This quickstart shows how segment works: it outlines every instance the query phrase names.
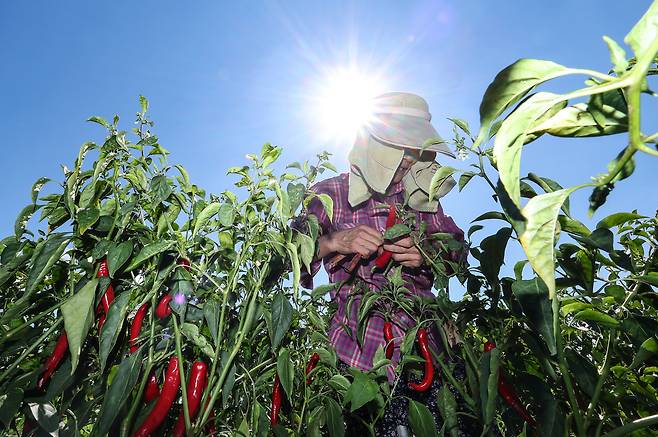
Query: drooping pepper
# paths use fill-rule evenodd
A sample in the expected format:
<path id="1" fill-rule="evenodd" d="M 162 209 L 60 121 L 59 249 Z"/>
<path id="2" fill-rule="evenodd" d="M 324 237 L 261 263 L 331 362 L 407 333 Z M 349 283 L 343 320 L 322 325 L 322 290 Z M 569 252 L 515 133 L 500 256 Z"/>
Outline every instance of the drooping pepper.
<path id="1" fill-rule="evenodd" d="M 498 389 L 499 393 L 508 406 L 514 410 L 518 416 L 522 418 L 526 422 L 533 427 L 536 427 L 536 422 L 521 402 L 513 387 L 507 384 L 502 371 L 500 369 L 498 380 Z M 493 341 L 487 341 L 484 346 L 484 352 L 489 352 L 497 347 Z"/>
<path id="2" fill-rule="evenodd" d="M 271 427 L 276 426 L 278 422 L 278 418 L 281 406 L 282 400 L 282 389 L 278 374 L 275 377 L 272 395 L 271 416 Z"/>
<path id="3" fill-rule="evenodd" d="M 307 365 L 305 374 L 307 375 L 306 385 L 310 385 L 312 381 L 312 380 L 313 379 L 308 376 L 313 370 L 317 365 L 320 359 L 320 355 L 317 353 L 313 353 L 313 354 Z"/>
<path id="4" fill-rule="evenodd" d="M 171 307 L 169 305 L 173 297 L 169 294 L 164 295 L 156 307 L 155 315 L 160 319 L 166 318 L 171 315 L 172 311 Z"/>
<path id="5" fill-rule="evenodd" d="M 110 283 L 101 298 L 101 303 L 97 306 L 96 310 L 96 314 L 99 315 L 98 326 L 98 330 L 100 331 L 105 321 L 106 316 L 108 313 L 110 305 L 113 301 L 115 297 L 115 295 L 112 284 Z M 100 262 L 97 274 L 97 278 L 109 277 L 109 271 L 106 259 L 105 258 Z"/>
<path id="6" fill-rule="evenodd" d="M 65 331 L 60 334 L 54 349 L 50 356 L 46 360 L 44 364 L 45 368 L 37 383 L 38 390 L 43 390 L 65 355 L 68 350 L 68 339 Z"/>
<path id="7" fill-rule="evenodd" d="M 186 386 L 187 392 L 187 401 L 190 420 L 194 419 L 198 413 L 202 394 L 205 389 L 207 382 L 207 365 L 202 361 L 198 361 L 193 364 L 190 375 L 188 385 Z M 175 437 L 183 437 L 185 434 L 185 422 L 182 408 L 179 417 L 172 434 Z"/>
<path id="8" fill-rule="evenodd" d="M 375 259 L 375 263 L 378 268 L 383 269 L 387 266 L 393 254 L 389 251 L 385 250 Z M 386 229 L 388 229 L 395 225 L 396 221 L 396 209 L 395 204 L 391 204 L 389 208 L 389 212 L 387 218 L 386 225 Z"/>
<path id="9" fill-rule="evenodd" d="M 164 421 L 176 398 L 180 384 L 179 362 L 177 357 L 171 357 L 169 361 L 165 379 L 161 394 L 158 398 L 155 405 L 145 420 L 134 434 L 135 437 L 145 437 L 151 435 Z"/>
<path id="10" fill-rule="evenodd" d="M 179 258 L 177 262 L 178 265 L 182 266 L 185 270 L 189 272 L 190 270 L 190 264 L 191 266 L 189 259 L 185 258 Z"/>
<path id="11" fill-rule="evenodd" d="M 139 336 L 143 323 L 145 317 L 149 307 L 149 303 L 144 303 L 138 310 L 131 325 L 130 332 L 130 352 L 133 353 L 137 351 L 139 347 L 136 340 Z M 144 394 L 144 398 L 145 402 L 149 402 L 160 395 L 160 390 L 155 373 L 151 371 Z"/>
<path id="12" fill-rule="evenodd" d="M 417 335 L 418 343 L 420 351 L 425 361 L 423 378 L 420 383 L 411 382 L 407 385 L 412 389 L 416 391 L 425 391 L 429 389 L 433 381 L 434 375 L 434 369 L 431 357 L 431 353 L 429 348 L 427 332 L 425 328 L 420 328 Z"/>
<path id="13" fill-rule="evenodd" d="M 386 344 L 385 355 L 387 359 L 391 360 L 394 352 L 394 349 L 392 323 L 388 321 L 384 323 L 383 331 L 384 337 Z"/>

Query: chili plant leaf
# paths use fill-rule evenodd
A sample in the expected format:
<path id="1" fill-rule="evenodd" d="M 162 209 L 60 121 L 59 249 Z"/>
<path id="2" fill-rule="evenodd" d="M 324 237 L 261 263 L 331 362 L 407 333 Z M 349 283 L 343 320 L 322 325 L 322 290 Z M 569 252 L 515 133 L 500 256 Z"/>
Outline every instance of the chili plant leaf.
<path id="1" fill-rule="evenodd" d="M 332 398 L 325 396 L 324 403 L 326 413 L 327 423 L 326 423 L 328 431 L 330 437 L 344 437 L 345 433 L 345 426 L 343 418 L 342 409 L 338 403 Z"/>
<path id="2" fill-rule="evenodd" d="M 494 419 L 496 407 L 496 400 L 498 393 L 498 376 L 500 360 L 500 352 L 498 348 L 494 348 L 489 352 L 484 353 L 480 361 L 480 395 L 485 425 L 490 425 Z"/>
<path id="3" fill-rule="evenodd" d="M 322 205 L 324 209 L 325 213 L 331 223 L 333 220 L 333 199 L 327 194 L 323 193 L 316 196 L 318 197 L 318 198 L 322 204 Z"/>
<path id="4" fill-rule="evenodd" d="M 290 213 L 294 215 L 303 200 L 306 190 L 305 185 L 300 183 L 289 183 L 287 186 L 287 190 L 290 208 Z"/>
<path id="5" fill-rule="evenodd" d="M 294 366 L 290 356 L 290 352 L 288 348 L 282 348 L 278 354 L 277 365 L 277 372 L 282 386 L 289 400 L 292 400 L 294 395 L 293 389 L 294 383 Z"/>
<path id="6" fill-rule="evenodd" d="M 131 295 L 130 291 L 124 291 L 118 295 L 114 301 L 110 305 L 106 319 L 102 329 L 99 348 L 99 356 L 102 374 L 109 355 L 112 350 L 121 331 L 128 309 L 128 305 Z"/>
<path id="7" fill-rule="evenodd" d="M 520 59 L 498 73 L 485 92 L 480 107 L 480 129 L 473 148 L 479 146 L 487 137 L 493 122 L 508 108 L 522 98 L 536 86 L 546 81 L 569 73 L 569 69 L 561 65 L 549 61 L 530 59 Z"/>
<path id="8" fill-rule="evenodd" d="M 450 391 L 447 385 L 443 383 L 438 395 L 438 407 L 445 424 L 445 428 L 449 436 L 458 436 L 459 432 L 457 418 L 457 404 L 454 396 Z"/>
<path id="9" fill-rule="evenodd" d="M 117 245 L 112 246 L 109 250 L 107 256 L 107 261 L 109 276 L 114 278 L 116 273 L 128 260 L 132 254 L 133 250 L 133 243 L 129 241 L 125 241 Z"/>
<path id="10" fill-rule="evenodd" d="M 127 272 L 131 271 L 138 267 L 146 261 L 152 257 L 161 253 L 169 249 L 174 243 L 174 241 L 169 241 L 165 240 L 151 243 L 143 247 L 136 257 L 132 261 L 129 265 L 125 270 Z"/>
<path id="11" fill-rule="evenodd" d="M 312 238 L 307 235 L 303 233 L 298 232 L 296 236 L 297 241 L 299 246 L 299 253 L 301 261 L 304 265 L 307 271 L 307 272 L 311 273 L 311 264 L 313 260 L 315 253 L 315 242 Z"/>
<path id="12" fill-rule="evenodd" d="M 220 207 L 218 214 L 218 218 L 221 225 L 225 227 L 229 227 L 233 225 L 235 218 L 235 209 L 233 205 L 229 203 L 223 203 Z"/>
<path id="13" fill-rule="evenodd" d="M 575 314 L 574 319 L 594 322 L 600 325 L 613 328 L 619 326 L 619 321 L 612 317 L 606 314 L 594 309 L 585 309 Z"/>
<path id="14" fill-rule="evenodd" d="M 151 190 L 154 194 L 157 202 L 161 202 L 166 200 L 172 192 L 168 179 L 165 175 L 157 175 L 151 180 L 150 185 Z"/>
<path id="15" fill-rule="evenodd" d="M 411 234 L 411 229 L 407 225 L 399 223 L 394 225 L 390 228 L 386 229 L 384 233 L 383 238 L 387 240 L 393 240 Z"/>
<path id="16" fill-rule="evenodd" d="M 527 220 L 525 230 L 520 236 L 520 241 L 531 265 L 540 278 L 545 282 L 548 287 L 550 299 L 554 298 L 556 289 L 554 271 L 554 241 L 558 215 L 560 209 L 565 200 L 577 187 L 539 195 L 529 200 L 522 210 L 522 214 Z"/>
<path id="17" fill-rule="evenodd" d="M 217 345 L 218 335 L 219 320 L 221 311 L 221 303 L 215 299 L 210 299 L 205 302 L 203 308 L 204 314 L 208 327 L 216 345 Z"/>
<path id="18" fill-rule="evenodd" d="M 533 327 L 544 339 L 552 355 L 557 354 L 556 343 L 553 328 L 553 314 L 548 291 L 546 284 L 539 277 L 531 280 L 517 280 L 512 283 L 512 291 L 519 301 L 524 313 Z"/>
<path id="19" fill-rule="evenodd" d="M 286 296 L 281 291 L 275 294 L 272 303 L 272 326 L 271 339 L 272 349 L 275 351 L 289 329 L 292 319 L 293 308 Z"/>
<path id="20" fill-rule="evenodd" d="M 433 175 L 430 183 L 428 196 L 431 202 L 436 196 L 440 197 L 449 191 L 455 184 L 455 180 L 450 176 L 458 170 L 449 166 L 441 166 Z"/>
<path id="21" fill-rule="evenodd" d="M 45 184 L 51 181 L 52 180 L 46 177 L 41 177 L 33 184 L 32 189 L 32 195 L 31 193 L 33 203 L 37 202 L 38 195 L 41 190 Z"/>
<path id="22" fill-rule="evenodd" d="M 90 327 L 94 319 L 93 310 L 98 282 L 97 278 L 87 282 L 79 291 L 69 298 L 66 301 L 61 307 L 61 311 L 64 319 L 65 328 L 71 355 L 71 373 L 75 372 L 78 362 L 81 349 Z"/>
<path id="23" fill-rule="evenodd" d="M 212 202 L 205 207 L 201 212 L 196 220 L 193 230 L 193 238 L 197 234 L 199 230 L 206 226 L 212 217 L 220 211 L 221 204 L 217 202 Z"/>
<path id="24" fill-rule="evenodd" d="M 102 436 L 106 434 L 125 403 L 136 384 L 140 373 L 142 362 L 142 347 L 122 361 L 104 397 L 98 421 L 95 424 L 91 435 Z"/>
<path id="25" fill-rule="evenodd" d="M 466 172 L 461 175 L 459 179 L 458 186 L 460 193 L 475 175 L 477 174 L 470 172 Z"/>
<path id="26" fill-rule="evenodd" d="M 602 105 L 601 110 L 601 123 L 597 122 L 592 111 L 594 109 L 583 103 L 579 103 L 560 110 L 557 114 L 531 128 L 529 133 L 536 135 L 546 133 L 554 136 L 563 137 L 588 137 L 608 135 L 625 132 L 628 130 L 628 119 L 627 114 L 608 105 Z"/>
<path id="27" fill-rule="evenodd" d="M 17 217 L 14 228 L 16 238 L 20 238 L 23 234 L 25 232 L 27 223 L 36 211 L 42 207 L 39 205 L 34 204 L 30 204 L 24 207 Z"/>
<path id="28" fill-rule="evenodd" d="M 7 430 L 23 402 L 24 392 L 21 388 L 12 385 L 8 387 L 7 391 L 0 396 L 0 420 L 5 426 Z"/>
<path id="29" fill-rule="evenodd" d="M 415 436 L 420 437 L 433 437 L 439 435 L 437 431 L 433 415 L 430 412 L 427 406 L 414 400 L 409 400 L 409 422 Z"/>
<path id="30" fill-rule="evenodd" d="M 100 214 L 99 209 L 92 207 L 90 208 L 81 209 L 78 213 L 77 219 L 78 223 L 78 231 L 80 235 L 84 234 L 86 231 L 98 221 Z"/>
<path id="31" fill-rule="evenodd" d="M 20 299 L 28 299 L 46 275 L 48 274 L 55 263 L 60 260 L 70 239 L 65 235 L 60 233 L 51 234 L 45 243 L 41 247 L 37 246 L 31 261 L 31 266 L 26 283 L 25 295 Z"/>
<path id="32" fill-rule="evenodd" d="M 354 379 L 347 391 L 344 397 L 344 402 L 351 405 L 350 411 L 353 412 L 362 407 L 362 406 L 375 399 L 379 391 L 377 384 L 365 373 L 357 370 L 354 370 Z"/>
<path id="33" fill-rule="evenodd" d="M 111 127 L 110 123 L 103 118 L 99 116 L 93 116 L 89 118 L 88 117 L 87 121 L 97 123 L 107 128 L 108 129 L 112 128 Z"/>
<path id="34" fill-rule="evenodd" d="M 60 417 L 56 409 L 49 403 L 39 403 L 31 402 L 27 404 L 30 411 L 33 416 L 38 423 L 40 428 L 45 431 L 50 435 L 57 436 L 59 429 Z"/>
<path id="35" fill-rule="evenodd" d="M 623 224 L 629 221 L 645 218 L 647 217 L 634 213 L 621 212 L 610 215 L 599 221 L 596 226 L 597 229 L 604 228 L 612 228 Z"/>
<path id="36" fill-rule="evenodd" d="M 635 356 L 631 365 L 629 369 L 634 369 L 638 367 L 650 358 L 658 354 L 658 342 L 655 337 L 650 337 L 641 344 L 640 348 Z"/>
<path id="37" fill-rule="evenodd" d="M 613 69 L 618 76 L 624 73 L 628 66 L 627 56 L 625 51 L 616 41 L 611 38 L 607 36 L 603 36 L 603 39 L 606 43 L 610 52 L 610 56 L 612 64 L 615 65 Z"/>
<path id="38" fill-rule="evenodd" d="M 651 5 L 647 11 L 626 36 L 624 40 L 633 50 L 638 61 L 645 56 L 655 57 L 655 53 L 648 51 L 652 44 L 658 37 L 658 2 L 653 1 Z"/>

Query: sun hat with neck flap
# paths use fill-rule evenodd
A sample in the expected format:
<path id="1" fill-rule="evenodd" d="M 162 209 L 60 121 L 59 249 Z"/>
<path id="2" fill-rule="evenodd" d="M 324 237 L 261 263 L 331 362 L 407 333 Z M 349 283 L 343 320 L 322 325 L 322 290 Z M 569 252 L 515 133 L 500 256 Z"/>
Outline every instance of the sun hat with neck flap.
<path id="1" fill-rule="evenodd" d="M 355 207 L 371 198 L 374 193 L 385 194 L 405 154 L 405 148 L 439 153 L 454 158 L 455 156 L 431 124 L 431 116 L 427 102 L 421 97 L 412 93 L 390 92 L 379 96 L 373 99 L 372 109 L 373 117 L 360 128 L 348 157 L 350 163 L 349 192 L 348 200 L 351 206 Z M 402 180 L 410 207 L 416 210 L 426 212 L 436 212 L 438 208 L 438 198 L 448 193 L 456 183 L 452 177 L 446 178 L 437 190 L 436 199 L 429 200 L 429 187 L 433 175 L 441 166 L 433 160 L 425 160 L 421 157 L 410 169 Z"/>

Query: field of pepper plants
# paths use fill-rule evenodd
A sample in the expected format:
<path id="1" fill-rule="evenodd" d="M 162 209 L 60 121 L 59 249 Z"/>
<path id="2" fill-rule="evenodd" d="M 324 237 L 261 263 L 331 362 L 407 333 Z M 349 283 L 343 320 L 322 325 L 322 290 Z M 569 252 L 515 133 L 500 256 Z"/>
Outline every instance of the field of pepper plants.
<path id="1" fill-rule="evenodd" d="M 312 183 L 336 171 L 325 152 L 313 162 L 292 163 L 279 175 L 272 168 L 283 150 L 268 143 L 244 165 L 229 168 L 236 188 L 215 194 L 198 187 L 182 166 L 171 164 L 147 114 L 148 102 L 141 96 L 136 128 L 122 132 L 117 116 L 110 122 L 96 116 L 89 119 L 108 131 L 104 144 L 85 143 L 60 182 L 41 178 L 32 187 L 31 201 L 17 216 L 14 234 L 0 240 L 0 423 L 3 435 L 117 436 L 192 435 L 260 436 L 321 435 L 373 435 L 393 394 L 386 375 L 394 346 L 403 357 L 395 372 L 397 382 L 403 368 L 415 374 L 420 386 L 432 373 L 444 383 L 438 401 L 444 425 L 438 430 L 426 406 L 414 401 L 409 403 L 410 427 L 414 436 L 457 435 L 457 420 L 469 420 L 478 435 L 531 436 L 646 436 L 658 434 L 658 218 L 624 210 L 600 219 L 593 230 L 573 218 L 569 198 L 575 190 L 590 190 L 589 211 L 594 214 L 615 186 L 632 177 L 636 154 L 658 155 L 656 126 L 641 126 L 641 96 L 655 97 L 649 77 L 658 73 L 658 2 L 654 2 L 624 39 L 632 54 L 607 37 L 612 65 L 609 72 L 574 69 L 544 60 L 520 59 L 500 72 L 485 91 L 480 108 L 480 129 L 472 135 L 466 122 L 455 118 L 453 146 L 478 156 L 470 172 L 443 166 L 433 177 L 434 188 L 453 175 L 466 196 L 468 184 L 488 184 L 500 208 L 475 217 L 463 243 L 446 234 L 427 235 L 402 204 L 391 210 L 387 240 L 411 235 L 434 272 L 436 299 L 410 297 L 398 266 L 387 264 L 388 286 L 372 291 L 355 280 L 352 295 L 359 295 L 359 336 L 372 313 L 391 318 L 400 308 L 417 319 L 417 327 L 379 349 L 370 372 L 340 371 L 325 331 L 334 308 L 328 297 L 333 285 L 322 285 L 311 291 L 300 287 L 300 277 L 314 259 L 319 230 L 316 218 L 305 211 L 310 202 L 320 202 L 331 218 L 332 199 L 312 192 Z M 601 174 L 570 188 L 535 173 L 519 174 L 524 145 L 541 146 L 541 136 L 584 137 L 619 134 L 620 153 Z M 562 94 L 550 93 L 551 80 L 568 75 L 583 75 L 584 87 Z M 500 274 L 508 247 L 520 243 L 527 257 L 513 265 L 514 278 Z M 430 327 L 440 332 L 441 351 L 426 349 L 421 338 Z M 447 287 L 462 284 L 465 292 L 461 301 L 450 301 Z M 468 250 L 469 262 L 456 261 L 448 254 Z M 462 377 L 455 373 L 457 363 L 463 363 Z"/>

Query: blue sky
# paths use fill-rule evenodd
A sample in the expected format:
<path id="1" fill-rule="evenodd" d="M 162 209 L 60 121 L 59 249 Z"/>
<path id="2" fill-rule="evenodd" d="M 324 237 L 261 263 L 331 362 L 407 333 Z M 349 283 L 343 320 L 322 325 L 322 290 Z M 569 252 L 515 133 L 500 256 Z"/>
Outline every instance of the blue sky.
<path id="1" fill-rule="evenodd" d="M 265 141 L 285 147 L 284 162 L 308 159 L 327 147 L 336 154 L 334 162 L 344 169 L 348 145 L 323 142 L 309 116 L 309 91 L 322 86 L 322 71 L 354 63 L 365 70 L 381 70 L 393 89 L 421 94 L 429 103 L 435 125 L 445 138 L 451 136 L 448 115 L 465 119 L 477 129 L 479 101 L 487 85 L 499 70 L 521 57 L 548 59 L 569 66 L 607 71 L 610 65 L 607 48 L 600 37 L 608 35 L 620 42 L 651 1 L 605 2 L 588 0 L 539 2 L 515 1 L 490 2 L 472 1 L 272 1 L 262 2 L 174 1 L 106 2 L 0 2 L 0 122 L 3 182 L 0 186 L 0 235 L 11 234 L 16 214 L 30 201 L 30 186 L 40 175 L 62 180 L 60 164 L 70 164 L 84 140 L 102 141 L 104 133 L 99 127 L 83 120 L 92 115 L 120 115 L 126 129 L 132 123 L 139 93 L 148 97 L 160 142 L 172 152 L 171 162 L 184 164 L 195 183 L 215 193 L 227 188 L 232 180 L 224 176 L 226 167 L 245 163 L 244 154 L 258 150 Z M 528 146 L 524 153 L 522 174 L 532 171 L 570 185 L 588 181 L 590 176 L 600 173 L 625 144 L 624 136 L 583 140 L 542 139 Z M 654 187 L 658 160 L 640 155 L 634 177 L 614 190 L 607 205 L 594 218 L 594 223 L 609 213 L 636 208 L 652 216 L 658 203 Z M 484 184 L 474 184 L 461 194 L 453 193 L 443 201 L 444 208 L 466 230 L 472 218 L 494 207 Z M 586 192 L 572 197 L 573 214 L 587 223 Z M 581 85 L 583 77 L 562 80 L 543 89 L 565 91 Z M 656 119 L 655 103 L 647 100 L 643 117 L 646 122 Z M 469 161 L 452 163 L 465 167 Z"/>

